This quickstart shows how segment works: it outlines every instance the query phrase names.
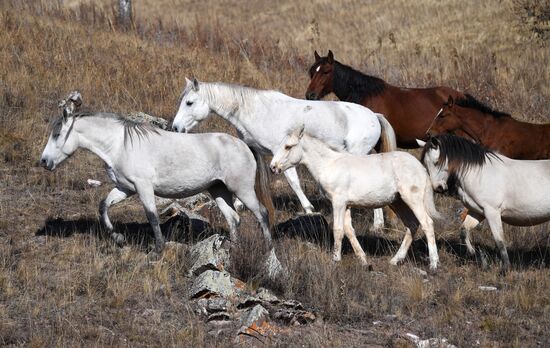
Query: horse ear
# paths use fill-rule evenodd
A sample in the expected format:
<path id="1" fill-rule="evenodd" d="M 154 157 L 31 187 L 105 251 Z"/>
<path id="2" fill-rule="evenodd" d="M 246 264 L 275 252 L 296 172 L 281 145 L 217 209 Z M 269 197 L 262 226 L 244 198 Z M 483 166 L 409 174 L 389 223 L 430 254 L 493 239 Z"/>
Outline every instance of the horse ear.
<path id="1" fill-rule="evenodd" d="M 440 146 L 440 142 L 438 138 L 436 137 L 431 137 L 430 140 L 431 146 L 432 148 L 436 148 Z"/>
<path id="2" fill-rule="evenodd" d="M 317 61 L 321 59 L 320 55 L 318 54 L 316 50 L 314 52 L 315 60 Z"/>
<path id="3" fill-rule="evenodd" d="M 199 89 L 199 83 L 197 79 L 195 77 L 193 80 L 193 89 L 196 91 L 200 90 Z"/>
<path id="4" fill-rule="evenodd" d="M 328 57 L 328 62 L 329 64 L 333 64 L 334 60 L 333 52 L 330 49 L 328 52 L 327 59 Z"/>
<path id="5" fill-rule="evenodd" d="M 426 144 L 426 142 L 419 139 L 416 139 L 416 141 L 419 146 L 419 147 L 423 148 Z"/>

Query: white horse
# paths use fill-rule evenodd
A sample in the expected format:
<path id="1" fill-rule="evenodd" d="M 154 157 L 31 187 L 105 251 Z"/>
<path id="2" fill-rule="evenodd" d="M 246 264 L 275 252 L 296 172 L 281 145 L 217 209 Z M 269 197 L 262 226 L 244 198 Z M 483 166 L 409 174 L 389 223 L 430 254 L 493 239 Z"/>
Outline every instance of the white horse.
<path id="1" fill-rule="evenodd" d="M 102 221 L 114 240 L 119 244 L 124 242 L 124 236 L 113 232 L 113 227 L 108 216 L 109 207 L 137 193 L 143 204 L 148 219 L 154 231 L 157 252 L 161 251 L 164 245 L 164 239 L 161 233 L 154 195 L 169 198 L 182 198 L 206 190 L 211 194 L 229 224 L 231 239 L 237 239 L 237 229 L 240 219 L 233 206 L 232 194 L 236 195 L 253 213 L 259 222 L 265 239 L 271 243 L 267 209 L 259 201 L 255 193 L 256 167 L 254 156 L 244 142 L 227 134 L 178 134 L 158 129 L 146 124 L 135 123 L 111 113 L 74 113 L 66 109 L 63 116 L 55 121 L 47 143 L 41 157 L 41 165 L 49 170 L 53 170 L 80 147 L 90 150 L 101 158 L 106 164 L 107 173 L 116 186 L 100 204 L 100 213 Z M 260 184 L 257 192 L 265 205 L 271 197 Z"/>
<path id="2" fill-rule="evenodd" d="M 303 126 L 287 136 L 273 157 L 270 167 L 276 174 L 301 163 L 305 165 L 312 175 L 319 183 L 332 202 L 334 245 L 333 261 L 341 260 L 341 245 L 344 234 L 348 237 L 355 252 L 363 264 L 367 263 L 365 254 L 356 237 L 351 221 L 350 206 L 359 206 L 375 208 L 389 205 L 406 226 L 406 234 L 401 246 L 391 263 L 395 265 L 404 259 L 413 239 L 413 235 L 420 226 L 427 237 L 431 269 L 437 269 L 438 256 L 434 233 L 432 217 L 438 217 L 433 200 L 433 193 L 427 171 L 416 158 L 407 152 L 393 152 L 363 156 L 337 152 L 319 139 L 304 133 Z"/>
<path id="3" fill-rule="evenodd" d="M 503 235 L 503 221 L 509 224 L 519 226 L 531 226 L 550 220 L 550 160 L 514 160 L 486 149 L 466 139 L 452 135 L 440 135 L 430 138 L 427 143 L 418 140 L 419 145 L 423 146 L 422 161 L 428 170 L 433 187 L 436 191 L 445 192 L 456 195 L 468 209 L 468 215 L 464 225 L 465 230 L 462 237 L 470 253 L 475 255 L 475 250 L 470 243 L 469 230 L 486 218 L 502 258 L 502 271 L 506 273 L 510 265 Z"/>
<path id="4" fill-rule="evenodd" d="M 361 105 L 343 102 L 325 101 L 309 101 L 290 97 L 277 91 L 256 89 L 221 83 L 205 83 L 186 79 L 186 86 L 183 92 L 179 109 L 171 127 L 178 132 L 189 131 L 212 112 L 227 120 L 235 126 L 240 136 L 248 145 L 272 156 L 288 132 L 304 124 L 307 132 L 329 144 L 335 149 L 355 154 L 368 154 L 381 138 L 381 151 L 386 152 L 396 150 L 395 134 L 389 122 L 380 114 L 376 114 Z M 306 213 L 311 213 L 314 208 L 303 192 L 295 168 L 291 168 L 284 173 L 292 189 L 297 195 Z M 374 228 L 382 228 L 384 223 L 382 210 L 376 210 Z"/>

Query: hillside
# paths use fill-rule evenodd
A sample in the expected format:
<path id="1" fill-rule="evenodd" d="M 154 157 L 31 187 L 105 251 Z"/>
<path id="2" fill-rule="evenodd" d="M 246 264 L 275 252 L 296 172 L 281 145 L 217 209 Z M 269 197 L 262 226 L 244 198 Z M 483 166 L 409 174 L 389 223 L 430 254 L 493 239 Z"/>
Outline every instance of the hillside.
<path id="1" fill-rule="evenodd" d="M 548 42 L 533 33 L 534 18 L 525 20 L 524 1 L 378 1 L 307 2 L 147 0 L 135 2 L 135 26 L 128 32 L 118 27 L 109 1 L 93 2 L 73 0 L 62 3 L 38 1 L 23 4 L 13 0 L 0 3 L 0 344 L 40 346 L 141 345 L 186 346 L 226 346 L 232 338 L 210 336 L 202 318 L 193 312 L 187 300 L 189 256 L 185 251 L 192 242 L 184 237 L 181 251 L 166 253 L 160 263 L 145 259 L 152 245 L 144 212 L 138 199 L 131 199 L 111 209 L 111 218 L 132 240 L 123 250 L 102 237 L 96 209 L 111 187 L 101 161 L 82 150 L 52 174 L 36 165 L 49 135 L 49 123 L 59 112 L 56 103 L 72 89 L 81 91 L 87 109 L 121 112 L 141 111 L 168 119 L 174 117 L 186 75 L 209 81 L 224 81 L 278 90 L 302 99 L 309 80 L 306 72 L 313 60 L 313 49 L 323 54 L 330 48 L 338 60 L 397 85 L 412 86 L 447 85 L 468 92 L 519 119 L 535 122 L 549 122 L 550 74 Z M 461 205 L 450 198 L 437 197 L 437 206 L 449 218 L 436 229 L 442 267 L 437 273 L 423 276 L 416 269 L 428 269 L 426 245 L 421 235 L 405 263 L 397 268 L 387 264 L 403 234 L 399 228 L 390 228 L 382 233 L 369 233 L 372 213 L 364 210 L 354 210 L 354 223 L 375 272 L 361 268 L 347 244 L 343 262 L 334 265 L 326 244 L 313 236 L 320 231 L 305 231 L 301 234 L 277 236 L 276 249 L 284 251 L 280 257 L 292 276 L 284 284 L 270 284 L 255 265 L 259 254 L 247 252 L 256 249 L 256 223 L 249 212 L 243 213 L 244 243 L 233 251 L 241 261 L 231 267 L 252 288 L 271 285 L 278 294 L 301 301 L 323 318 L 308 327 L 297 327 L 272 339 L 272 346 L 361 346 L 367 344 L 404 347 L 411 344 L 403 335 L 409 331 L 423 337 L 444 337 L 457 346 L 549 346 L 550 288 L 548 224 L 530 228 L 505 227 L 513 270 L 503 277 L 498 275 L 498 257 L 487 225 L 474 232 L 473 241 L 492 255 L 489 269 L 483 271 L 478 263 L 468 258 L 458 236 L 458 221 L 454 212 Z M 301 208 L 286 183 L 272 176 L 278 224 L 298 215 Z M 332 211 L 304 170 L 305 189 L 330 224 Z M 235 132 L 229 125 L 214 117 L 196 130 Z M 227 229 L 219 212 L 214 208 L 207 214 L 215 228 Z M 86 185 L 89 177 L 105 183 L 96 189 Z M 479 289 L 480 284 L 494 286 L 499 290 L 488 292 Z M 533 5 L 548 8 L 548 1 Z M 148 318 L 151 309 L 160 315 Z"/>

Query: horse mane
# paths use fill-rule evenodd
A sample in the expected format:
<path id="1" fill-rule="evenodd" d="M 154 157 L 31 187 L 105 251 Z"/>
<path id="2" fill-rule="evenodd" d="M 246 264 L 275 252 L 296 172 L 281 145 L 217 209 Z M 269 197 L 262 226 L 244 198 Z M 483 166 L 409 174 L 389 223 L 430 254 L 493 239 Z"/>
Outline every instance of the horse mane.
<path id="1" fill-rule="evenodd" d="M 345 96 L 342 100 L 356 103 L 360 103 L 366 97 L 374 97 L 383 93 L 387 85 L 385 81 L 377 77 L 365 74 L 349 66 L 343 64 L 335 60 L 334 63 L 335 66 L 333 72 L 333 89 L 334 93 L 340 96 Z M 327 61 L 325 56 L 319 63 L 314 65 L 310 70 L 310 74 L 317 66 Z"/>
<path id="2" fill-rule="evenodd" d="M 436 165 L 440 167 L 447 163 L 448 165 L 449 174 L 464 174 L 472 169 L 482 167 L 488 160 L 491 161 L 493 157 L 498 159 L 497 154 L 491 150 L 477 144 L 468 139 L 450 134 L 441 134 L 430 138 L 425 145 L 421 157 L 421 161 L 424 162 L 425 156 L 428 149 L 438 147 L 440 152 L 440 156 Z"/>
<path id="3" fill-rule="evenodd" d="M 121 124 L 124 128 L 124 145 L 126 145 L 129 140 L 132 145 L 135 138 L 140 141 L 148 136 L 152 133 L 159 134 L 158 129 L 152 125 L 146 122 L 143 123 L 134 121 L 115 113 L 97 112 L 83 111 L 79 111 L 70 116 L 74 118 L 97 117 L 114 120 Z M 52 132 L 60 132 L 63 122 L 63 116 L 60 116 L 54 121 L 53 125 Z M 72 131 L 72 125 L 69 131 Z"/>
<path id="4" fill-rule="evenodd" d="M 490 114 L 496 118 L 511 117 L 511 115 L 507 113 L 492 109 L 491 107 L 474 98 L 471 94 L 465 94 L 465 98 L 460 98 L 455 101 L 456 105 L 463 107 L 475 109 L 481 112 L 486 114 Z"/>

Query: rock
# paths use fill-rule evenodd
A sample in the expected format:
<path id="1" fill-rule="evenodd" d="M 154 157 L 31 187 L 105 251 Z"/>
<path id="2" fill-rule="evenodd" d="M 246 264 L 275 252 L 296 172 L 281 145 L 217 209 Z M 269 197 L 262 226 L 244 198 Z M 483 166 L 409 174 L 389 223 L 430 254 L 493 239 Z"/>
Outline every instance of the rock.
<path id="1" fill-rule="evenodd" d="M 216 234 L 194 245 L 191 250 L 191 255 L 193 262 L 189 272 L 195 275 L 198 275 L 207 270 L 211 270 L 222 271 L 227 268 L 230 262 L 230 257 L 228 249 L 225 245 L 226 238 L 217 234 Z"/>
<path id="2" fill-rule="evenodd" d="M 271 279 L 275 279 L 281 276 L 286 274 L 288 272 L 285 272 L 282 265 L 278 259 L 276 255 L 275 250 L 276 249 L 272 248 L 268 257 L 264 265 L 267 276 Z"/>
<path id="3" fill-rule="evenodd" d="M 257 305 L 262 304 L 262 302 L 259 298 L 252 296 L 246 296 L 244 299 L 240 300 L 236 307 L 239 309 L 248 308 Z"/>
<path id="4" fill-rule="evenodd" d="M 169 128 L 169 122 L 166 120 L 162 118 L 156 117 L 146 114 L 142 112 L 136 112 L 128 115 L 127 114 L 127 118 L 135 122 L 142 123 L 147 122 L 154 126 L 155 126 L 164 130 L 168 130 Z"/>
<path id="5" fill-rule="evenodd" d="M 448 343 L 447 339 L 443 338 L 433 338 L 422 340 L 421 341 L 420 337 L 411 333 L 406 333 L 405 335 L 407 339 L 411 341 L 415 344 L 417 348 L 457 348 L 453 344 Z"/>
<path id="6" fill-rule="evenodd" d="M 413 267 L 412 270 L 412 272 L 418 275 L 423 277 L 427 277 L 428 275 L 429 274 L 425 271 L 419 268 L 415 267 Z"/>
<path id="7" fill-rule="evenodd" d="M 497 287 L 491 286 L 478 286 L 479 289 L 483 291 L 497 291 L 498 289 Z"/>
<path id="8" fill-rule="evenodd" d="M 206 304 L 206 308 L 209 313 L 222 312 L 229 311 L 227 310 L 231 307 L 231 303 L 228 299 L 222 298 L 210 298 L 212 299 L 208 299 Z"/>
<path id="9" fill-rule="evenodd" d="M 244 314 L 241 318 L 241 326 L 238 332 L 238 336 L 242 335 L 251 336 L 259 339 L 263 342 L 263 337 L 267 336 L 268 330 L 269 325 L 266 325 L 269 318 L 269 313 L 264 307 L 260 305 L 256 305 L 251 309 Z"/>
<path id="10" fill-rule="evenodd" d="M 311 312 L 303 310 L 297 310 L 281 308 L 273 312 L 272 318 L 276 320 L 281 321 L 288 325 L 302 325 L 314 322 L 316 320 L 316 316 Z"/>
<path id="11" fill-rule="evenodd" d="M 235 287 L 229 273 L 224 271 L 223 272 L 208 270 L 201 273 L 194 281 L 189 293 L 190 298 L 207 298 L 215 296 L 229 297 L 235 295 Z"/>
<path id="12" fill-rule="evenodd" d="M 87 184 L 92 187 L 97 187 L 101 186 L 102 182 L 97 180 L 91 179 L 87 179 Z"/>
<path id="13" fill-rule="evenodd" d="M 294 300 L 287 300 L 282 303 L 282 305 L 285 307 L 298 310 L 303 310 L 304 308 L 302 304 L 298 301 Z"/>
<path id="14" fill-rule="evenodd" d="M 190 209 L 194 209 L 197 206 L 205 204 L 211 202 L 215 203 L 209 196 L 203 193 L 201 193 L 179 200 L 185 206 Z"/>
<path id="15" fill-rule="evenodd" d="M 209 315 L 207 319 L 207 322 L 218 321 L 227 321 L 231 320 L 231 316 L 228 312 L 222 311 L 218 312 L 216 312 Z"/>
<path id="16" fill-rule="evenodd" d="M 257 290 L 256 294 L 257 298 L 264 302 L 267 302 L 271 304 L 276 304 L 282 302 L 276 296 L 267 289 L 261 287 Z"/>

